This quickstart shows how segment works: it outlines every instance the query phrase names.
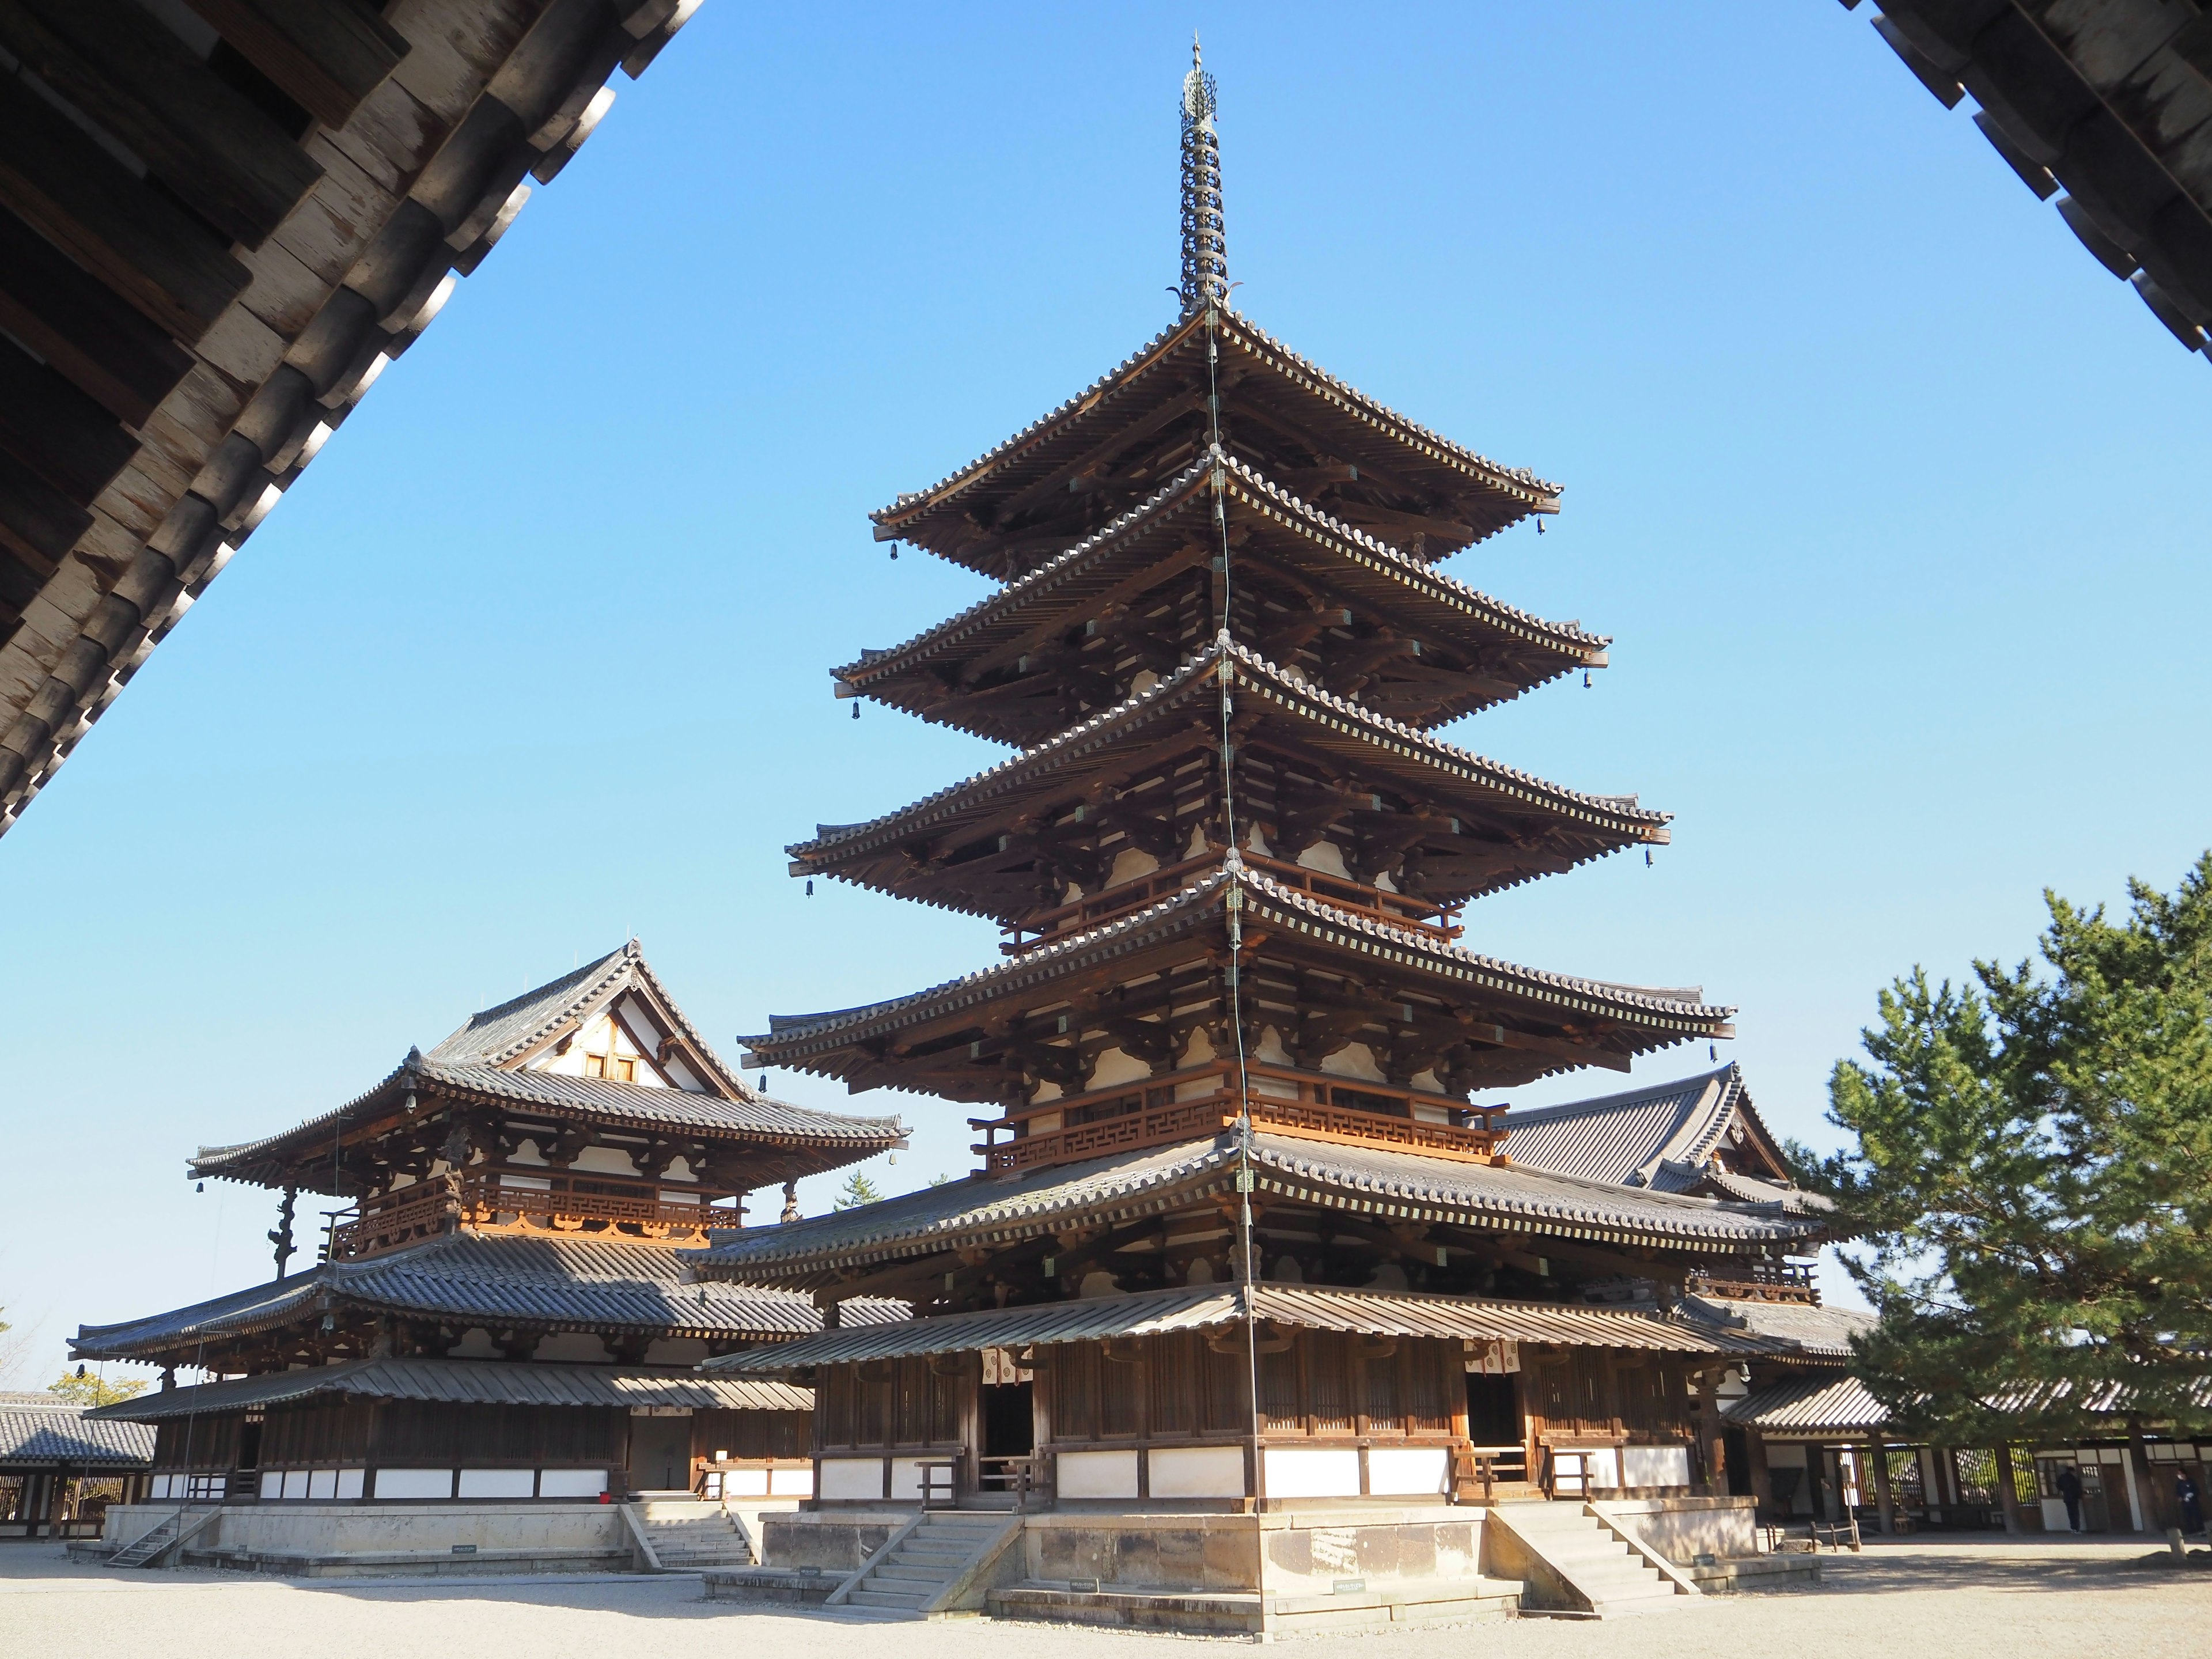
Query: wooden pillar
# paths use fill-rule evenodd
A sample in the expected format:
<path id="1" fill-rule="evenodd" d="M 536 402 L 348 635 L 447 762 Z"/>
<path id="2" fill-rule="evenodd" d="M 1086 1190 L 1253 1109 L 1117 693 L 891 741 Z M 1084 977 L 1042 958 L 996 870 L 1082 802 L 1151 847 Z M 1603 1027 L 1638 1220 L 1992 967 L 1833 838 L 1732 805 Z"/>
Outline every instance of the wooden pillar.
<path id="1" fill-rule="evenodd" d="M 1996 1474 L 2004 1528 L 2008 1535 L 2019 1536 L 2024 1531 L 2015 1482 L 2015 1473 L 2011 1445 L 2001 1440 L 1994 1449 Z"/>
<path id="2" fill-rule="evenodd" d="M 1773 1497 L 1771 1478 L 1766 1459 L 1763 1434 L 1757 1428 L 1747 1425 L 1745 1432 L 1747 1480 L 1756 1507 L 1754 1514 L 1778 1510 Z M 1779 1515 L 1778 1518 L 1787 1521 L 1787 1515 Z"/>
<path id="3" fill-rule="evenodd" d="M 1725 1444 L 1717 1397 L 1717 1382 L 1713 1370 L 1705 1369 L 1697 1373 L 1698 1432 L 1701 1452 L 1705 1461 L 1705 1488 L 1708 1496 L 1725 1496 L 1727 1492 Z"/>
<path id="4" fill-rule="evenodd" d="M 1881 1434 L 1871 1436 L 1862 1455 L 1871 1465 L 1866 1473 L 1871 1480 L 1876 1499 L 1880 1531 L 1887 1536 L 1896 1533 L 1895 1510 L 1887 1462 L 1887 1447 Z"/>

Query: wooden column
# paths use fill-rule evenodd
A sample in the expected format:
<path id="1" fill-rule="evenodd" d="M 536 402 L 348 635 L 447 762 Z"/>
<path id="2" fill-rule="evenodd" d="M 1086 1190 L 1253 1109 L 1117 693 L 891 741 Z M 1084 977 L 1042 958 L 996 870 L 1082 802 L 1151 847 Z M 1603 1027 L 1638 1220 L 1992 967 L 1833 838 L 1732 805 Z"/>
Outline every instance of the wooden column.
<path id="1" fill-rule="evenodd" d="M 1880 1530 L 1884 1535 L 1894 1534 L 1896 1531 L 1895 1512 L 1887 1462 L 1887 1449 L 1881 1435 L 1871 1436 L 1863 1455 L 1870 1462 L 1869 1474 L 1876 1497 Z"/>
<path id="2" fill-rule="evenodd" d="M 1724 1496 L 1727 1492 L 1725 1445 L 1717 1397 L 1717 1380 L 1713 1370 L 1706 1369 L 1697 1373 L 1698 1431 L 1701 1451 L 1705 1463 L 1705 1489 L 1708 1495 Z"/>
<path id="3" fill-rule="evenodd" d="M 1747 1474 L 1757 1509 L 1755 1513 L 1778 1510 L 1773 1497 L 1771 1473 L 1766 1460 L 1763 1434 L 1756 1428 L 1747 1425 L 1745 1434 L 1747 1454 Z M 1787 1515 L 1778 1517 L 1786 1521 Z"/>
<path id="4" fill-rule="evenodd" d="M 1995 1465 L 2004 1528 L 2008 1535 L 2019 1536 L 2024 1530 L 2015 1483 L 2015 1473 L 2011 1446 L 2001 1440 L 1994 1449 Z"/>

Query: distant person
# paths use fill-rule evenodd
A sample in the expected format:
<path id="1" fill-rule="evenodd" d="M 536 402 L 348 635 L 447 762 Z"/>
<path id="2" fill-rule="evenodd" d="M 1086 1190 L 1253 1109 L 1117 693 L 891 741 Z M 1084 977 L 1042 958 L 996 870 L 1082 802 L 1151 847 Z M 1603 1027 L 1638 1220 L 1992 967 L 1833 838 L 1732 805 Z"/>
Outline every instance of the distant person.
<path id="1" fill-rule="evenodd" d="M 2066 1510 L 2069 1531 L 2081 1532 L 2081 1507 L 2083 1486 L 2076 1469 L 2071 1464 L 2062 1467 L 2056 1483 L 2057 1492 Z"/>
<path id="2" fill-rule="evenodd" d="M 2206 1529 L 2198 1486 L 2186 1471 L 2177 1471 L 2176 1492 L 2181 1513 L 2183 1531 L 2185 1534 L 2202 1532 Z"/>

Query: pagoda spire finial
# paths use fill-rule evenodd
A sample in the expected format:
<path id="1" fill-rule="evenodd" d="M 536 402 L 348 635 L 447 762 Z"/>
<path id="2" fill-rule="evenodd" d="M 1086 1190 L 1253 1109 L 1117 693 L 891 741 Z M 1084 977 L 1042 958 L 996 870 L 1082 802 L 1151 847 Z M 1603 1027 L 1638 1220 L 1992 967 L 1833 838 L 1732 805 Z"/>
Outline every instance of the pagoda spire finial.
<path id="1" fill-rule="evenodd" d="M 1185 315 L 1225 300 L 1227 283 L 1219 154 L 1213 121 L 1218 105 L 1215 79 L 1203 70 L 1198 38 L 1194 33 L 1193 65 L 1182 82 L 1181 98 L 1182 157 L 1181 167 L 1182 275 L 1179 290 Z"/>

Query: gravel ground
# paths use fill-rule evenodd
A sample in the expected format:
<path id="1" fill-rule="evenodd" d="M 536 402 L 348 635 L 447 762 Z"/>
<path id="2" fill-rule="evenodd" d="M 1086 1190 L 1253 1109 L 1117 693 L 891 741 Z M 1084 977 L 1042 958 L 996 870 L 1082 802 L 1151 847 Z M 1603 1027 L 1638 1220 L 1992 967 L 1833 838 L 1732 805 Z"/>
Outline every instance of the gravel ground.
<path id="1" fill-rule="evenodd" d="M 980 1620 L 889 1625 L 823 1615 L 750 1612 L 702 1601 L 696 1579 L 614 1577 L 442 1583 L 331 1584 L 193 1572 L 125 1573 L 67 1563 L 58 1547 L 42 1543 L 0 1543 L 0 1654 L 60 1653 L 93 1644 L 109 1651 L 159 1654 L 282 1653 L 288 1659 L 664 1659 L 671 1650 L 753 1659 L 878 1659 L 894 1643 L 901 1659 L 1107 1659 L 1185 1638 Z M 1683 1602 L 1674 1613 L 1601 1623 L 1536 1620 L 1285 1642 L 1316 1659 L 1455 1659 L 1470 1650 L 1534 1659 L 1886 1651 L 1919 1659 L 2006 1655 L 2197 1659 L 2212 1651 L 2212 1571 L 2140 1566 L 2146 1544 L 1915 1539 L 1871 1544 L 1863 1555 L 1826 1556 L 1820 1589 Z"/>

